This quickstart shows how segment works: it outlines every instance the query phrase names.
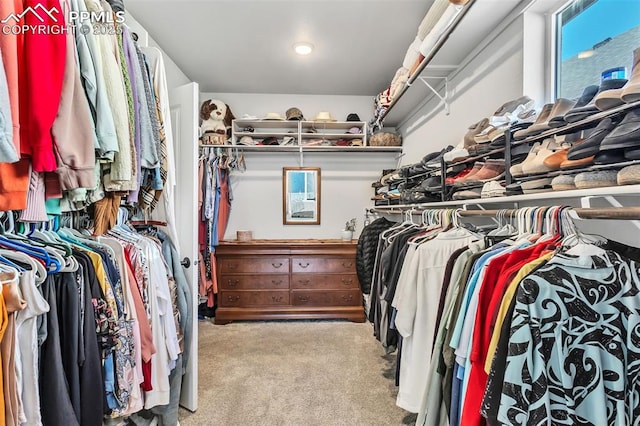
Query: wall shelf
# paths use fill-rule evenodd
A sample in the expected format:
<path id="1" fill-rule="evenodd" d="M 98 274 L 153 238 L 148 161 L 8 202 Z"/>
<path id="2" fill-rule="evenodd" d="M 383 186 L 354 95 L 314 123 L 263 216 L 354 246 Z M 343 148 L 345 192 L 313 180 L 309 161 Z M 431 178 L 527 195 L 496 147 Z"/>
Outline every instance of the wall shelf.
<path id="1" fill-rule="evenodd" d="M 576 198 L 613 195 L 630 196 L 640 196 L 640 185 L 629 185 L 625 186 L 621 186 L 597 188 L 562 191 L 556 191 L 491 198 L 483 198 L 426 203 L 387 205 L 382 205 L 374 206 L 375 209 L 384 210 L 419 208 L 425 208 L 432 207 L 436 208 L 472 205 L 499 204 L 506 204 L 526 201 L 530 201 L 558 199 Z M 548 202 L 544 205 L 550 205 Z"/>
<path id="2" fill-rule="evenodd" d="M 451 35 L 468 12 L 475 2 L 475 0 L 470 0 L 467 4 L 463 6 L 446 30 L 425 57 L 416 70 L 409 78 L 405 84 L 393 100 L 385 111 L 381 113 L 377 120 L 378 123 L 383 123 L 390 113 L 396 106 L 415 81 L 424 76 L 421 76 L 422 73 L 432 61 L 445 44 Z M 403 115 L 406 115 L 406 111 L 403 110 Z M 397 123 L 391 123 L 394 125 Z"/>
<path id="3" fill-rule="evenodd" d="M 202 145 L 201 143 L 200 148 L 214 148 L 240 150 L 246 152 L 262 152 L 266 153 L 281 152 L 302 152 L 306 153 L 321 152 L 336 152 L 359 153 L 402 153 L 402 147 L 388 147 L 366 146 L 304 146 L 292 145 L 288 146 L 276 145 Z"/>

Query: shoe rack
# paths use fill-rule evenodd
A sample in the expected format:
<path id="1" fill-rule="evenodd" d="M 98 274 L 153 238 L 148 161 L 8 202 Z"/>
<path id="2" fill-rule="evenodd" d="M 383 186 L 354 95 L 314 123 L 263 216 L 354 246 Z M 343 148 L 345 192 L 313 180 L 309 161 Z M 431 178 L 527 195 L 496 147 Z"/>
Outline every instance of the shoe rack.
<path id="1" fill-rule="evenodd" d="M 627 166 L 640 164 L 640 160 L 632 160 L 616 163 L 597 165 L 591 165 L 580 168 L 564 169 L 520 176 L 516 179 L 511 175 L 510 168 L 512 164 L 512 148 L 525 144 L 531 145 L 550 137 L 565 135 L 595 127 L 603 118 L 620 116 L 636 108 L 640 108 L 640 101 L 626 104 L 612 109 L 594 114 L 581 120 L 548 130 L 521 140 L 513 140 L 512 131 L 505 131 L 505 142 L 503 147 L 492 149 L 487 145 L 487 151 L 448 164 L 441 158 L 439 167 L 404 179 L 405 188 L 418 186 L 421 180 L 440 174 L 440 198 L 441 202 L 464 204 L 460 201 L 467 201 L 471 202 L 480 200 L 484 203 L 487 199 L 456 200 L 452 201 L 451 197 L 454 187 L 450 185 L 446 184 L 447 173 L 462 166 L 471 165 L 476 162 L 503 154 L 505 161 L 505 174 L 504 178 L 505 186 L 511 185 L 515 182 L 524 182 L 544 178 L 551 178 L 561 175 L 574 174 L 585 172 L 603 170 L 620 169 Z M 563 194 L 576 196 L 579 192 L 589 190 L 578 189 L 569 191 L 551 191 L 534 194 L 508 195 L 498 198 L 504 201 L 516 201 L 514 197 L 519 198 L 523 196 L 527 199 L 546 198 L 550 194 Z M 476 189 L 483 186 L 483 182 L 476 182 L 455 187 L 456 191 L 471 189 Z M 634 187 L 632 185 L 619 187 L 624 189 Z M 598 193 L 603 192 L 602 188 L 598 188 Z M 431 203 L 413 203 L 422 205 Z M 610 190 L 617 187 L 606 187 Z"/>

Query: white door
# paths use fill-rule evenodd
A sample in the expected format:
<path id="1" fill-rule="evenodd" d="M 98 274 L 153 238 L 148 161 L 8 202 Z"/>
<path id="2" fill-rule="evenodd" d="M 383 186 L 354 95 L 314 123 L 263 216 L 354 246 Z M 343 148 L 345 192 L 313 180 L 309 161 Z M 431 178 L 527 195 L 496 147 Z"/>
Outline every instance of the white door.
<path id="1" fill-rule="evenodd" d="M 199 88 L 197 83 L 190 83 L 171 90 L 169 94 L 174 142 L 176 169 L 176 189 L 175 193 L 176 209 L 176 225 L 181 253 L 180 259 L 188 258 L 191 264 L 185 271 L 191 288 L 193 309 L 192 316 L 192 341 L 187 371 L 183 378 L 180 405 L 191 411 L 195 411 L 198 406 L 198 321 L 197 308 L 198 302 L 197 243 L 198 239 L 197 216 L 197 171 L 198 149 L 198 101 Z"/>

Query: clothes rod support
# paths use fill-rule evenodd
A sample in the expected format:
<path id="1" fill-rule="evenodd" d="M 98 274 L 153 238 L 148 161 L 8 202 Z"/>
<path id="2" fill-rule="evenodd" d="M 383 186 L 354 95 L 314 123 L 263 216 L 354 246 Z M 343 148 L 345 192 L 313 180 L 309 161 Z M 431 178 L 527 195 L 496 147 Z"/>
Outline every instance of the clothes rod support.
<path id="1" fill-rule="evenodd" d="M 448 77 L 444 76 L 445 77 L 431 76 L 420 76 L 418 79 L 424 83 L 435 95 L 435 96 L 439 98 L 444 104 L 445 115 L 449 116 L 450 112 L 450 106 L 448 101 L 449 95 L 448 86 L 449 82 L 448 81 Z M 442 95 L 429 83 L 428 79 L 444 79 L 444 95 Z"/>

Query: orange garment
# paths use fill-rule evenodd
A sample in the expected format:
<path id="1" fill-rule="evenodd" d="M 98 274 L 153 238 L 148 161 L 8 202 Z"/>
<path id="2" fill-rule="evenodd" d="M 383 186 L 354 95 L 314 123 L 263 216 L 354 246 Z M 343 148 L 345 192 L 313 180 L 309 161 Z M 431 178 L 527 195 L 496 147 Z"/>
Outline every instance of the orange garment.
<path id="1" fill-rule="evenodd" d="M 0 340 L 4 340 L 4 336 L 7 328 L 8 322 L 8 315 L 2 292 L 0 292 Z M 6 425 L 5 407 L 4 403 L 0 403 L 0 425 Z M 0 380 L 0 401 L 4 401 L 4 387 L 2 377 Z M 3 373 L 4 369 L 0 370 L 0 374 L 4 375 Z M 0 363 L 3 362 L 2 358 L 0 353 Z"/>
<path id="2" fill-rule="evenodd" d="M 23 159 L 14 164 L 0 163 L 0 211 L 17 210 L 25 210 L 27 203 L 27 197 L 30 175 L 29 159 Z"/>
<path id="3" fill-rule="evenodd" d="M 227 227 L 230 214 L 231 204 L 229 188 L 229 171 L 226 169 L 220 169 L 219 172 L 220 192 L 221 191 L 219 203 L 217 211 L 218 217 L 217 223 L 218 241 L 223 241 Z M 212 262 L 214 260 L 212 255 Z"/>
<path id="4" fill-rule="evenodd" d="M 140 291 L 135 275 L 132 270 L 130 265 L 127 263 L 126 268 L 126 272 L 128 276 L 128 281 L 134 304 L 140 332 L 141 349 L 142 361 L 147 362 L 151 361 L 151 356 L 156 353 L 156 349 L 153 343 L 153 336 Z"/>

